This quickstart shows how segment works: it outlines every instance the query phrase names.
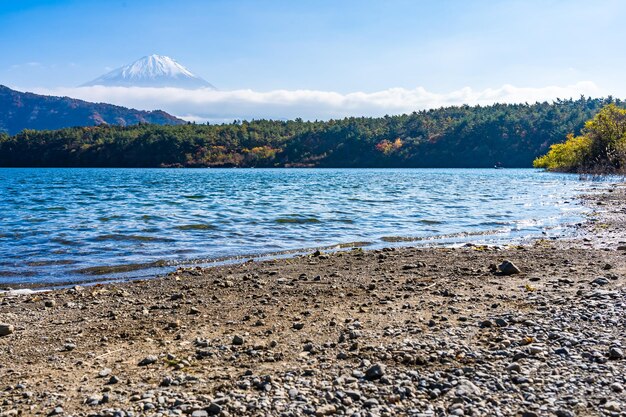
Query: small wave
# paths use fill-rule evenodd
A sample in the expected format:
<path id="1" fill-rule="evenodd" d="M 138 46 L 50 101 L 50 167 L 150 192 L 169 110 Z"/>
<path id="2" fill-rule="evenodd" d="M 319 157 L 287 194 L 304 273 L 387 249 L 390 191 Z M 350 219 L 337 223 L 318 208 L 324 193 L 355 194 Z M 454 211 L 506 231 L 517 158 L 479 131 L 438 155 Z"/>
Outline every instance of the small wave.
<path id="1" fill-rule="evenodd" d="M 199 199 L 204 199 L 207 197 L 204 195 L 198 194 L 196 195 L 184 195 L 183 197 L 185 198 L 194 200 Z"/>
<path id="2" fill-rule="evenodd" d="M 55 260 L 35 261 L 27 262 L 26 265 L 29 266 L 41 266 L 62 265 L 68 265 L 76 263 L 76 261 L 67 259 L 68 260 Z"/>
<path id="3" fill-rule="evenodd" d="M 49 219 L 41 218 L 29 218 L 25 220 L 30 223 L 42 223 L 47 221 Z"/>
<path id="4" fill-rule="evenodd" d="M 278 218 L 274 220 L 276 223 L 283 224 L 304 224 L 317 223 L 321 223 L 319 219 L 313 217 L 301 218 L 295 217 L 293 218 Z"/>
<path id="5" fill-rule="evenodd" d="M 141 218 L 141 220 L 147 221 L 156 220 L 162 220 L 162 217 L 153 215 L 142 215 Z"/>
<path id="6" fill-rule="evenodd" d="M 393 236 L 383 236 L 385 237 L 381 237 L 381 241 L 393 243 L 396 242 L 407 242 L 416 241 L 424 239 L 424 238 L 417 237 L 413 237 Z"/>
<path id="7" fill-rule="evenodd" d="M 443 222 L 442 221 L 427 219 L 421 219 L 417 221 L 420 223 L 430 225 L 439 224 L 443 224 Z"/>
<path id="8" fill-rule="evenodd" d="M 507 226 L 511 224 L 509 222 L 499 221 L 490 221 L 488 222 L 484 222 L 478 223 L 478 226 Z"/>
<path id="9" fill-rule="evenodd" d="M 416 237 L 404 236 L 385 236 L 380 238 L 381 241 L 388 242 L 404 242 L 431 241 L 462 238 L 474 236 L 485 236 L 496 235 L 502 233 L 508 233 L 512 230 L 506 228 L 496 229 L 480 231 L 463 232 L 438 235 Z"/>
<path id="10" fill-rule="evenodd" d="M 363 241 L 357 241 L 355 242 L 351 242 L 341 243 L 335 246 L 335 248 L 343 248 L 341 249 L 356 247 L 365 247 L 369 246 L 373 244 L 373 242 Z"/>
<path id="11" fill-rule="evenodd" d="M 122 216 L 116 215 L 112 215 L 114 216 L 105 216 L 99 217 L 96 219 L 103 222 L 107 222 L 109 221 L 122 219 Z"/>
<path id="12" fill-rule="evenodd" d="M 213 230 L 217 229 L 217 227 L 210 224 L 187 224 L 189 225 L 185 225 L 175 226 L 174 229 L 183 230 L 183 231 L 190 230 Z"/>
<path id="13" fill-rule="evenodd" d="M 14 271 L 0 270 L 0 277 L 29 277 L 36 276 L 38 272 L 32 271 L 28 271 L 20 270 Z"/>
<path id="14" fill-rule="evenodd" d="M 107 266 L 98 266 L 82 268 L 74 270 L 74 272 L 84 275 L 101 275 L 112 274 L 135 271 L 145 269 L 159 267 L 164 267 L 169 265 L 168 261 L 161 260 L 153 262 L 148 263 L 130 264 Z"/>
<path id="15" fill-rule="evenodd" d="M 156 237 L 137 235 L 113 234 L 97 236 L 94 240 L 99 241 L 126 241 L 149 242 L 173 242 L 174 239 L 165 238 L 161 237 Z"/>
<path id="16" fill-rule="evenodd" d="M 80 246 L 81 244 L 80 242 L 76 241 L 74 241 L 62 238 L 52 238 L 51 241 L 65 246 Z"/>

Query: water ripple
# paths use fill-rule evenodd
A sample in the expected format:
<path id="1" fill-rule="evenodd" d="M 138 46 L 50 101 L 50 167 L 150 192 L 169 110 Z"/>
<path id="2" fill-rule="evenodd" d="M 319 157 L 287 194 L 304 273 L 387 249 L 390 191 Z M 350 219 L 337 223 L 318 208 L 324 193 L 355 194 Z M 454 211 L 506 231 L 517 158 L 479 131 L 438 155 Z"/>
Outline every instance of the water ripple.
<path id="1" fill-rule="evenodd" d="M 427 242 L 538 235 L 562 223 L 579 221 L 582 208 L 574 203 L 576 195 L 596 185 L 579 181 L 577 176 L 545 173 L 536 170 L 356 169 L 175 169 L 0 169 L 0 258 L 3 262 L 0 272 L 0 283 L 25 282 L 75 282 L 117 276 L 132 277 L 186 263 L 292 251 L 305 248 L 324 247 L 378 246 Z"/>

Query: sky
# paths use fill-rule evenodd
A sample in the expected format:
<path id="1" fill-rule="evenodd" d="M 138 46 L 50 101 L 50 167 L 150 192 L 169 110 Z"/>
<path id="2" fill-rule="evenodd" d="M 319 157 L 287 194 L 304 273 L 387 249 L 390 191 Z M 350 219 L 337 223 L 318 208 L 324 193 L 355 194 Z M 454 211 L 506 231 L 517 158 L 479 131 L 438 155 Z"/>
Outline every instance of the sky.
<path id="1" fill-rule="evenodd" d="M 626 63 L 623 41 L 626 37 L 626 1 L 608 0 L 583 1 L 427 0 L 341 0 L 277 1 L 263 0 L 0 0 L 0 83 L 24 91 L 62 95 L 147 109 L 160 108 L 191 120 L 227 120 L 235 118 L 324 118 L 394 114 L 447 105 L 539 101 L 588 95 L 626 97 L 626 85 L 623 74 Z M 170 56 L 220 89 L 216 92 L 125 88 L 76 88 L 104 73 L 152 53 Z"/>

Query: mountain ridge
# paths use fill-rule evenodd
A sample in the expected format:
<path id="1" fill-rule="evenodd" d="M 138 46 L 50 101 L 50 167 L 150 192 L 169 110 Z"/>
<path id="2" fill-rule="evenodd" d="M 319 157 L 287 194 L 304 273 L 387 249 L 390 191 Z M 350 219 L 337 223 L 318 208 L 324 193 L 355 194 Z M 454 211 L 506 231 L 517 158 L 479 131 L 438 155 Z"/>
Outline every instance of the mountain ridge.
<path id="1" fill-rule="evenodd" d="M 170 87 L 188 89 L 204 89 L 217 90 L 212 84 L 193 73 L 185 67 L 170 57 L 154 54 L 153 55 L 145 56 L 129 64 L 113 70 L 93 80 L 81 85 L 81 87 L 98 86 L 123 87 Z"/>
<path id="2" fill-rule="evenodd" d="M 104 124 L 125 126 L 143 123 L 166 125 L 179 125 L 187 122 L 160 110 L 147 111 L 128 108 L 105 103 L 95 103 L 69 97 L 49 96 L 26 92 L 21 92 L 0 84 L 0 131 L 13 135 L 25 129 L 46 130 L 52 130 L 77 126 L 92 126 Z"/>

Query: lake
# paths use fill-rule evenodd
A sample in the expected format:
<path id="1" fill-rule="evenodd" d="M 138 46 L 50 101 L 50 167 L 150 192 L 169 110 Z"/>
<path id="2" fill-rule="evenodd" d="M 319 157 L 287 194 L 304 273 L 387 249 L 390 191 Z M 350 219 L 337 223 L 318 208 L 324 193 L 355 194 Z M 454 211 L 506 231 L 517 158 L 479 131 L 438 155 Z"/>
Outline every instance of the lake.
<path id="1" fill-rule="evenodd" d="M 399 245 L 446 244 L 526 239 L 543 235 L 557 236 L 563 232 L 563 225 L 581 221 L 583 209 L 574 198 L 596 184 L 580 181 L 577 175 L 553 174 L 531 169 L 44 169 L 0 169 L 0 284 L 53 284 L 142 277 L 166 272 L 180 265 L 203 264 L 320 247 L 331 248 L 359 246 L 369 248 Z"/>

